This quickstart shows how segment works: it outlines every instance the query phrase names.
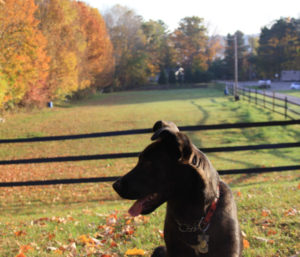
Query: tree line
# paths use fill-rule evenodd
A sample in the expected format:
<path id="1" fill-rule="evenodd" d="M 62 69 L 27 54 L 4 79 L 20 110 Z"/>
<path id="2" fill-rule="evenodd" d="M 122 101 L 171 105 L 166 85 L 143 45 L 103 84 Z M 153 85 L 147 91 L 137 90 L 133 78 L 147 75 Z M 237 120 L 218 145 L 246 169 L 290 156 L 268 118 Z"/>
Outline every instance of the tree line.
<path id="1" fill-rule="evenodd" d="M 182 18 L 174 31 L 170 31 L 163 21 L 145 20 L 126 6 L 116 5 L 100 14 L 98 10 L 82 2 L 73 0 L 0 0 L 0 109 L 7 109 L 15 106 L 42 105 L 49 101 L 71 97 L 81 97 L 109 86 L 112 90 L 127 89 L 141 86 L 152 80 L 161 83 L 191 83 L 206 82 L 212 79 L 233 79 L 234 61 L 234 37 L 237 36 L 238 48 L 239 78 L 243 80 L 262 78 L 272 78 L 284 69 L 300 70 L 300 19 L 290 18 L 282 18 L 263 28 L 258 36 L 246 36 L 240 31 L 226 36 L 210 35 L 203 19 L 195 16 Z"/>
<path id="2" fill-rule="evenodd" d="M 234 36 L 237 36 L 239 73 L 238 75 L 240 80 L 267 79 L 280 79 L 281 70 L 300 70 L 300 19 L 292 18 L 281 18 L 262 28 L 260 35 L 254 36 L 248 36 L 246 39 L 245 36 L 241 31 L 237 31 L 234 35 L 228 34 L 226 38 L 225 50 L 223 58 L 216 58 L 209 68 L 210 71 L 214 74 L 214 78 L 219 79 L 232 79 L 234 76 Z"/>
<path id="3" fill-rule="evenodd" d="M 47 102 L 56 99 L 64 99 L 75 94 L 83 94 L 88 89 L 97 89 L 98 85 L 102 87 L 111 84 L 114 71 L 114 64 L 113 47 L 103 18 L 97 9 L 88 6 L 82 2 L 67 0 L 5 0 L 0 2 L 0 108 L 7 109 L 15 106 L 36 105 L 43 105 Z"/>

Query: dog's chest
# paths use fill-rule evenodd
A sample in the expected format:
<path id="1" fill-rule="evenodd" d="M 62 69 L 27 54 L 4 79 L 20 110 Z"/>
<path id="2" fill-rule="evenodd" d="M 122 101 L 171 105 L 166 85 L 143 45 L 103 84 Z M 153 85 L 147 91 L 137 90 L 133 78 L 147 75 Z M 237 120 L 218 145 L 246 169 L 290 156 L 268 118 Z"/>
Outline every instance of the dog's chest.
<path id="1" fill-rule="evenodd" d="M 209 236 L 205 234 L 202 234 L 197 236 L 197 244 L 195 245 L 191 244 L 190 247 L 194 250 L 196 255 L 205 254 L 209 252 Z"/>

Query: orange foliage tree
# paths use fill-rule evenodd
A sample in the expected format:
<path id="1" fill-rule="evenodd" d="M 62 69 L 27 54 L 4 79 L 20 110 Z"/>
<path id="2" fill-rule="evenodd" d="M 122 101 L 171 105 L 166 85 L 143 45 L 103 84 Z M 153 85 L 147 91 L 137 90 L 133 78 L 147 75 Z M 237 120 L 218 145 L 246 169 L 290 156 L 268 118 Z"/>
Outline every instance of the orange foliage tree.
<path id="1" fill-rule="evenodd" d="M 208 39 L 207 32 L 203 19 L 194 16 L 192 17 L 186 17 L 183 19 L 181 21 L 178 28 L 173 32 L 172 38 L 174 47 L 177 51 L 177 57 L 178 63 L 182 64 L 185 68 L 194 69 L 201 69 L 206 70 L 208 66 L 207 63 L 208 59 L 207 52 Z"/>
<path id="2" fill-rule="evenodd" d="M 108 34 L 104 20 L 97 9 L 89 7 L 85 3 L 81 2 L 75 2 L 78 8 L 79 16 L 80 27 L 86 43 L 85 50 L 82 57 L 80 61 L 79 75 L 81 88 L 84 88 L 91 85 L 95 86 L 97 88 L 102 88 L 112 83 L 113 76 L 114 70 L 113 47 Z"/>
<path id="3" fill-rule="evenodd" d="M 77 20 L 78 17 L 76 8 L 74 8 L 74 4 L 69 0 L 37 0 L 39 11 L 37 12 L 37 16 L 40 21 L 40 28 L 44 35 L 48 39 L 47 52 L 51 58 L 48 85 L 52 99 L 60 98 L 62 99 L 71 94 L 79 89 L 78 76 L 78 63 L 79 65 L 78 56 L 84 51 L 85 47 L 84 40 L 79 31 L 79 24 Z"/>
<path id="4" fill-rule="evenodd" d="M 15 104 L 26 103 L 39 103 L 47 101 L 47 88 L 46 84 L 48 73 L 49 58 L 46 54 L 45 49 L 47 41 L 38 28 L 39 21 L 33 16 L 37 8 L 33 0 L 7 0 L 1 4 L 0 13 L 0 73 L 2 73 L 1 80 L 0 106 L 8 107 Z"/>

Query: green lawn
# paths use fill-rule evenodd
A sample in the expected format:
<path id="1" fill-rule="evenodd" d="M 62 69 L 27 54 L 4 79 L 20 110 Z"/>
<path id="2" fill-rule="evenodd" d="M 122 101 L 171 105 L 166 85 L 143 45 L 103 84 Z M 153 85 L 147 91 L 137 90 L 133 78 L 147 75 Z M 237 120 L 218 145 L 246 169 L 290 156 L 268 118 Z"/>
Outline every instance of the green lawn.
<path id="1" fill-rule="evenodd" d="M 146 218 L 132 219 L 125 214 L 131 202 L 119 199 L 112 189 L 110 183 L 77 185 L 16 188 L 1 188 L 0 193 L 0 257 L 15 257 L 21 249 L 26 256 L 100 256 L 105 253 L 114 256 L 124 256 L 125 250 L 136 247 L 145 250 L 147 257 L 155 246 L 163 243 L 162 237 L 164 206 Z M 223 87 L 211 85 L 207 88 L 126 92 L 98 95 L 84 101 L 58 105 L 51 109 L 5 114 L 6 123 L 0 123 L 0 138 L 17 138 L 37 136 L 62 135 L 146 128 L 152 127 L 155 121 L 162 119 L 176 122 L 177 126 L 189 125 L 284 120 L 282 116 L 249 104 L 245 101 L 235 102 L 230 97 L 223 97 Z M 240 224 L 251 246 L 244 251 L 244 256 L 290 256 L 299 251 L 299 226 L 300 196 L 299 171 L 290 172 L 252 175 L 223 176 L 234 192 L 238 207 Z M 0 160 L 9 159 L 98 154 L 141 151 L 150 141 L 150 134 L 134 136 L 122 136 L 106 138 L 25 144 L 0 145 Z M 122 175 L 135 165 L 136 159 L 128 159 L 41 164 L 1 166 L 0 181 L 13 181 Z M 300 126 L 277 127 L 194 132 L 188 134 L 198 147 L 228 146 L 288 142 L 296 142 L 300 137 Z M 207 154 L 217 169 L 222 169 L 290 165 L 299 164 L 300 148 L 244 152 L 222 153 Z"/>
<path id="2" fill-rule="evenodd" d="M 295 96 L 300 98 L 300 90 L 291 90 L 287 91 L 282 91 L 280 92 L 288 95 Z"/>

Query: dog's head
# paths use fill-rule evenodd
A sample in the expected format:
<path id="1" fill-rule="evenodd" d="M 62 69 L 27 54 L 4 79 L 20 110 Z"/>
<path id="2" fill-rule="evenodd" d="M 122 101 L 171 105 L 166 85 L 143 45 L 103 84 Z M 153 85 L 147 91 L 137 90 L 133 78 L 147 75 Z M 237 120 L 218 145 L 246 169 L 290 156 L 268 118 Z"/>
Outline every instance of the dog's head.
<path id="1" fill-rule="evenodd" d="M 128 173 L 114 183 L 113 187 L 120 196 L 127 199 L 137 200 L 129 210 L 130 214 L 134 216 L 141 214 L 149 214 L 163 203 L 173 198 L 189 198 L 185 200 L 191 200 L 201 195 L 204 202 L 213 199 L 216 195 L 219 178 L 217 173 L 206 156 L 194 146 L 186 135 L 180 132 L 176 125 L 170 122 L 158 121 L 153 128 L 154 133 L 152 137 L 153 143 L 146 147 L 144 151 L 140 154 L 137 165 Z"/>

